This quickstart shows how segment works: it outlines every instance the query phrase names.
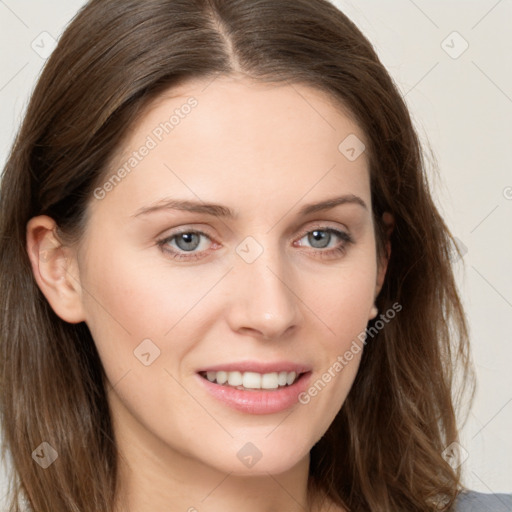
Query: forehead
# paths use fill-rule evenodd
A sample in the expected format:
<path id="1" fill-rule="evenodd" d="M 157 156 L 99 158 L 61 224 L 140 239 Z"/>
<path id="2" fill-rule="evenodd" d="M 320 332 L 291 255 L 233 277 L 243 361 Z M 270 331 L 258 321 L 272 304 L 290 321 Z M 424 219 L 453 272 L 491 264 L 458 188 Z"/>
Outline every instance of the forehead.
<path id="1" fill-rule="evenodd" d="M 109 201 L 128 200 L 133 210 L 142 207 L 150 200 L 158 200 L 160 196 L 177 195 L 181 198 L 230 203 L 240 200 L 246 207 L 278 204 L 290 206 L 307 196 L 308 201 L 326 198 L 326 194 L 351 193 L 369 198 L 369 184 L 365 135 L 347 112 L 325 92 L 302 84 L 263 84 L 237 78 L 220 77 L 215 79 L 190 81 L 166 91 L 150 103 L 136 124 L 110 167 L 110 177 L 124 167 L 123 178 L 108 195 Z"/>

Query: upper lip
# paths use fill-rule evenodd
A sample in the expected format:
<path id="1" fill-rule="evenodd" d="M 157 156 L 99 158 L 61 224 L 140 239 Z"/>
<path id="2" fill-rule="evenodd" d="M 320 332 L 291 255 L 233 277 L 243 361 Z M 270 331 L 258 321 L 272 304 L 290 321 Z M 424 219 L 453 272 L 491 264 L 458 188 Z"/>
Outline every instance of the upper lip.
<path id="1" fill-rule="evenodd" d="M 251 361 L 242 361 L 238 362 L 232 362 L 219 364 L 201 368 L 198 373 L 210 371 L 225 371 L 230 372 L 234 371 L 247 372 L 254 372 L 264 374 L 277 372 L 295 372 L 298 374 L 311 371 L 311 367 L 307 365 L 285 361 L 265 362 Z"/>

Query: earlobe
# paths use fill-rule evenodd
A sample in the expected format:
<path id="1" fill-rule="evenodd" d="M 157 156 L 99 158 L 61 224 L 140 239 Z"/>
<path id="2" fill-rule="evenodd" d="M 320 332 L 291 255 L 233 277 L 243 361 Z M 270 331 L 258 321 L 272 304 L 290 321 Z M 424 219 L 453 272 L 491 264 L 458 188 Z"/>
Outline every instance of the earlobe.
<path id="1" fill-rule="evenodd" d="M 56 233 L 56 223 L 52 218 L 42 215 L 31 219 L 27 224 L 26 235 L 26 248 L 31 264 L 33 274 L 37 284 L 56 314 L 65 321 L 71 323 L 78 323 L 85 320 L 82 300 L 77 261 L 72 249 L 63 245 Z"/>

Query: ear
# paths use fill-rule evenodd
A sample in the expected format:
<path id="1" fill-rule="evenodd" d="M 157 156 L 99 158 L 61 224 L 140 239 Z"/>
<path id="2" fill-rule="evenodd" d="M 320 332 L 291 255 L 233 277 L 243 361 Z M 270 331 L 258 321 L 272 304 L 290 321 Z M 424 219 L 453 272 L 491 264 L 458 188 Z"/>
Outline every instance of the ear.
<path id="1" fill-rule="evenodd" d="M 77 260 L 72 248 L 64 246 L 57 236 L 56 223 L 52 218 L 44 215 L 32 218 L 27 224 L 26 233 L 26 247 L 34 276 L 38 286 L 54 311 L 60 318 L 69 323 L 78 323 L 85 320 L 81 292 Z"/>
<path id="2" fill-rule="evenodd" d="M 388 212 L 383 212 L 382 219 L 384 224 L 385 238 L 385 249 L 378 262 L 378 266 L 376 283 L 374 295 L 374 300 L 377 298 L 382 288 L 384 282 L 391 253 L 391 245 L 390 238 L 395 225 L 395 221 L 393 215 Z M 370 314 L 370 318 L 375 318 L 379 312 L 373 306 Z"/>

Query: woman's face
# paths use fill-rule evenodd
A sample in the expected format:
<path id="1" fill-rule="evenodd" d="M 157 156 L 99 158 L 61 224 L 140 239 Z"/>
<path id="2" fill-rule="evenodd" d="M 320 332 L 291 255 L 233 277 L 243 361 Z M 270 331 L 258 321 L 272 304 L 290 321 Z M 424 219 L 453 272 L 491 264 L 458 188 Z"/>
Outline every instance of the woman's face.
<path id="1" fill-rule="evenodd" d="M 90 205 L 90 219 L 77 255 L 83 315 L 95 341 L 106 372 L 116 434 L 123 446 L 135 445 L 155 459 L 194 461 L 234 474 L 279 473 L 303 461 L 338 413 L 355 378 L 361 356 L 362 338 L 386 269 L 377 265 L 367 157 L 362 145 L 366 138 L 357 125 L 335 108 L 326 94 L 302 85 L 256 85 L 244 80 L 218 78 L 212 82 L 195 80 L 170 91 L 156 100 L 134 128 Z"/>

